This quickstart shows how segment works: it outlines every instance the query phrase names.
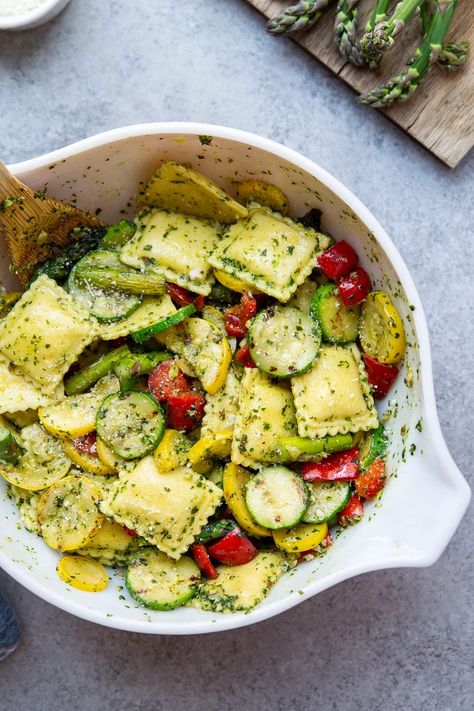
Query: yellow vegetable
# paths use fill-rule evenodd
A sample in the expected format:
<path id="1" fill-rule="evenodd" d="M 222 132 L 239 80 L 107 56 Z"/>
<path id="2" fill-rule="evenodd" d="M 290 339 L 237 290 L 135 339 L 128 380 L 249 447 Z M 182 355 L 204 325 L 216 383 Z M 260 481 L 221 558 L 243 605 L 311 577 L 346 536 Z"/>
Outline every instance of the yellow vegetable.
<path id="1" fill-rule="evenodd" d="M 99 489 L 88 477 L 70 475 L 52 485 L 42 496 L 38 504 L 38 518 L 43 538 L 47 545 L 56 550 L 63 551 L 70 551 L 85 547 L 103 523 L 104 517 L 97 507 L 102 496 Z"/>
<path id="2" fill-rule="evenodd" d="M 106 570 L 102 564 L 96 561 L 83 557 L 72 555 L 68 555 L 61 558 L 57 566 L 57 572 L 59 576 L 64 582 L 77 589 L 88 592 L 98 592 L 102 591 L 108 586 L 109 578 Z"/>
<path id="3" fill-rule="evenodd" d="M 328 528 L 327 523 L 315 524 L 307 524 L 303 523 L 289 528 L 276 530 L 272 533 L 274 541 L 277 547 L 287 552 L 292 553 L 302 552 L 316 548 L 326 537 L 328 532 Z"/>
<path id="4" fill-rule="evenodd" d="M 114 474 L 116 470 L 102 461 L 98 458 L 85 452 L 80 452 L 74 445 L 73 441 L 64 439 L 61 442 L 62 449 L 67 456 L 75 465 L 84 470 L 93 474 L 104 475 L 109 475 Z"/>
<path id="5" fill-rule="evenodd" d="M 208 472 L 213 469 L 215 459 L 224 459 L 230 456 L 233 433 L 232 430 L 217 432 L 202 438 L 188 451 L 188 458 L 194 470 L 199 473 L 203 474 Z"/>
<path id="6" fill-rule="evenodd" d="M 237 196 L 240 201 L 245 203 L 254 201 L 271 209 L 279 212 L 284 215 L 287 215 L 289 206 L 287 197 L 279 188 L 274 185 L 261 180 L 249 179 L 238 183 L 237 188 Z"/>
<path id="7" fill-rule="evenodd" d="M 170 161 L 163 164 L 147 182 L 138 195 L 138 199 L 146 205 L 162 208 L 171 211 L 214 220 L 226 223 L 232 223 L 241 218 L 247 216 L 247 209 L 236 201 L 206 177 L 198 172 L 177 163 Z"/>
<path id="8" fill-rule="evenodd" d="M 191 443 L 188 437 L 179 431 L 172 429 L 167 429 L 161 441 L 155 450 L 154 455 L 156 465 L 159 471 L 164 473 L 175 469 L 186 464 Z"/>
<path id="9" fill-rule="evenodd" d="M 87 460 L 87 466 L 91 466 L 95 467 L 93 471 L 89 469 L 86 471 L 90 471 L 93 473 L 97 473 L 107 475 L 107 474 L 116 473 L 125 462 L 123 458 L 116 454 L 98 437 L 96 442 L 98 459 L 104 467 L 101 471 L 97 471 L 97 460 L 93 457 L 94 462 Z"/>
<path id="10" fill-rule="evenodd" d="M 389 364 L 397 362 L 402 359 L 406 349 L 406 338 L 402 320 L 389 295 L 384 291 L 371 291 L 362 305 L 362 311 L 359 326 L 359 335 L 362 347 L 365 353 L 380 362 Z"/>
<path id="11" fill-rule="evenodd" d="M 241 293 L 246 292 L 259 293 L 259 290 L 244 281 L 237 278 L 228 273 L 221 270 L 215 270 L 214 273 L 215 278 L 224 286 L 229 289 Z"/>
<path id="12" fill-rule="evenodd" d="M 0 318 L 4 318 L 9 312 L 17 301 L 20 299 L 23 294 L 22 292 L 4 292 L 0 294 Z"/>
<path id="13" fill-rule="evenodd" d="M 245 530 L 252 535 L 261 537 L 273 535 L 271 531 L 255 523 L 251 516 L 246 503 L 245 494 L 245 486 L 253 476 L 245 469 L 230 462 L 225 468 L 223 478 L 223 489 L 226 502 L 239 525 Z"/>

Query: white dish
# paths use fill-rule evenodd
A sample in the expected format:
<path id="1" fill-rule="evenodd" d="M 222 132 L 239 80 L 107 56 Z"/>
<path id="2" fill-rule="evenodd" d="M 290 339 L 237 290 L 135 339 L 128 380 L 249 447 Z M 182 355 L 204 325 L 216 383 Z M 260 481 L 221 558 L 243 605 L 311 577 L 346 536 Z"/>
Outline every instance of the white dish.
<path id="1" fill-rule="evenodd" d="M 0 30 L 11 30 L 16 31 L 30 29 L 37 27 L 51 20 L 64 9 L 71 0 L 46 0 L 35 9 L 20 14 L 9 16 L 0 16 Z"/>
<path id="2" fill-rule="evenodd" d="M 133 215 L 133 197 L 139 185 L 166 159 L 188 162 L 233 194 L 233 180 L 253 177 L 271 180 L 288 194 L 293 215 L 302 215 L 311 207 L 323 208 L 323 227 L 337 238 L 351 241 L 376 287 L 387 289 L 404 319 L 409 345 L 402 372 L 390 397 L 392 416 L 387 425 L 390 438 L 389 469 L 398 473 L 389 479 L 380 502 L 368 504 L 363 522 L 344 531 L 324 557 L 304 564 L 282 578 L 262 604 L 249 614 L 217 614 L 184 608 L 165 613 L 155 612 L 136 606 L 125 591 L 117 589 L 124 584 L 120 573 L 115 573 L 106 592 L 91 594 L 68 588 L 55 574 L 58 556 L 36 536 L 21 528 L 15 506 L 6 498 L 4 482 L 0 483 L 0 565 L 16 580 L 47 601 L 82 618 L 119 629 L 160 634 L 187 634 L 211 632 L 244 626 L 274 616 L 337 583 L 364 572 L 393 567 L 420 567 L 434 564 L 451 539 L 469 503 L 470 489 L 446 449 L 436 413 L 428 333 L 420 300 L 408 270 L 386 233 L 364 205 L 344 186 L 319 166 L 288 148 L 258 136 L 233 129 L 193 123 L 158 123 L 127 127 L 104 133 L 40 157 L 11 166 L 11 171 L 33 188 L 47 187 L 48 195 L 67 200 L 76 199 L 78 205 L 93 212 L 100 207 L 105 222 L 119 219 L 123 206 Z M 8 256 L 3 248 L 0 274 L 6 286 L 14 286 L 14 279 L 8 272 Z M 385 400 L 380 408 L 388 409 Z"/>

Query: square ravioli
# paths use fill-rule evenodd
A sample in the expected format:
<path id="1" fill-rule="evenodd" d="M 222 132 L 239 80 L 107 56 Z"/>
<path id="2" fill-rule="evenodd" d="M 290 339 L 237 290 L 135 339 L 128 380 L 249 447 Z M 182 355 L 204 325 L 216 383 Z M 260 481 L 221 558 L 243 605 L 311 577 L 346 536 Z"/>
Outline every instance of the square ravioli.
<path id="1" fill-rule="evenodd" d="M 321 348 L 319 355 L 310 371 L 304 374 L 290 379 L 294 398 L 299 435 L 303 437 L 316 438 L 332 435 L 369 430 L 378 426 L 378 417 L 359 350 L 354 343 L 345 346 L 324 344 Z"/>
<path id="2" fill-rule="evenodd" d="M 222 492 L 215 484 L 185 467 L 180 467 L 170 472 L 162 473 L 158 470 L 152 456 L 148 456 L 138 462 L 131 472 L 123 474 L 113 487 L 107 500 L 102 503 L 101 507 L 105 515 L 130 528 L 173 559 L 179 559 L 194 541 L 196 536 L 221 502 Z"/>
<path id="3" fill-rule="evenodd" d="M 52 394 L 48 395 L 42 392 L 38 385 L 28 382 L 14 366 L 7 359 L 0 355 L 0 413 L 19 412 L 23 412 L 29 410 L 35 410 L 39 407 L 51 404 L 64 397 L 64 391 L 62 385 L 58 385 L 56 389 Z"/>
<path id="4" fill-rule="evenodd" d="M 249 212 L 249 216 L 229 228 L 209 258 L 210 264 L 217 269 L 222 270 L 257 288 L 261 291 L 282 301 L 287 301 L 299 286 L 308 277 L 316 263 L 316 258 L 330 244 L 330 237 L 307 228 L 264 207 L 254 207 Z"/>
<path id="5" fill-rule="evenodd" d="M 96 321 L 72 299 L 66 291 L 45 275 L 41 275 L 23 295 L 0 325 L 0 352 L 13 363 L 23 375 L 34 380 L 45 394 L 51 393 L 57 388 L 66 372 L 82 351 L 96 336 Z"/>
<path id="6" fill-rule="evenodd" d="M 217 244 L 218 234 L 215 225 L 206 220 L 158 209 L 148 212 L 137 218 L 137 233 L 122 249 L 120 257 L 124 263 L 139 269 L 148 268 L 163 274 L 167 280 L 200 294 L 207 295 L 211 289 L 213 280 L 207 258 Z"/>
<path id="7" fill-rule="evenodd" d="M 235 464 L 256 468 L 262 463 L 271 462 L 281 462 L 283 457 L 280 444 L 281 438 L 297 435 L 297 428 L 294 404 L 289 384 L 282 382 L 275 381 L 254 367 L 246 370 L 241 382 L 241 391 L 238 416 L 235 423 L 231 457 Z"/>

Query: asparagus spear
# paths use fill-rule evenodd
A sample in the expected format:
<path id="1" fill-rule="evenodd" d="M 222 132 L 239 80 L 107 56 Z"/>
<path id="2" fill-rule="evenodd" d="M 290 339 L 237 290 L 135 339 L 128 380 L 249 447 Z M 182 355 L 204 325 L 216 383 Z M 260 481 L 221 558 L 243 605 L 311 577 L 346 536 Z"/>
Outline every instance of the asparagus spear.
<path id="1" fill-rule="evenodd" d="M 92 363 L 78 371 L 72 376 L 65 381 L 65 391 L 67 395 L 76 395 L 85 392 L 99 380 L 110 373 L 121 359 L 130 354 L 129 348 L 125 345 L 104 354 Z"/>
<path id="2" fill-rule="evenodd" d="M 378 23 L 386 21 L 388 17 L 387 13 L 391 4 L 392 0 L 377 0 L 374 6 L 373 10 L 365 28 L 365 33 L 371 32 Z"/>
<path id="3" fill-rule="evenodd" d="M 15 464 L 17 463 L 22 454 L 22 450 L 14 438 L 12 434 L 6 427 L 0 426 L 0 461 Z"/>
<path id="4" fill-rule="evenodd" d="M 415 55 L 406 68 L 398 75 L 394 77 L 387 83 L 359 97 L 359 102 L 377 108 L 383 107 L 406 100 L 415 92 L 439 57 L 442 47 L 443 40 L 450 26 L 457 4 L 457 0 L 436 0 L 435 8 L 431 16 L 426 34 L 421 45 L 416 51 Z"/>
<path id="5" fill-rule="evenodd" d="M 402 31 L 406 24 L 424 1 L 425 0 L 401 0 L 396 6 L 391 16 L 387 19 L 377 23 L 372 31 L 366 32 L 360 42 L 360 46 L 362 53 L 365 57 L 370 68 L 375 70 L 379 65 L 380 61 L 385 51 L 392 46 L 397 35 Z"/>
<path id="6" fill-rule="evenodd" d="M 116 362 L 113 369 L 115 374 L 119 379 L 122 390 L 127 390 L 131 388 L 139 376 L 149 374 L 155 366 L 164 361 L 169 360 L 174 356 L 164 350 L 160 352 L 130 353 Z"/>
<path id="7" fill-rule="evenodd" d="M 100 248 L 105 249 L 116 249 L 123 246 L 136 232 L 136 225 L 132 222 L 128 220 L 122 219 L 118 223 L 107 228 L 106 232 L 100 243 Z"/>
<path id="8" fill-rule="evenodd" d="M 356 6 L 359 0 L 339 0 L 336 11 L 335 32 L 335 38 L 340 54 L 348 61 L 357 66 L 365 66 L 365 59 L 361 52 L 357 34 L 358 10 Z"/>
<path id="9" fill-rule="evenodd" d="M 438 65 L 444 69 L 455 71 L 459 69 L 465 62 L 468 54 L 469 44 L 467 41 L 459 41 L 461 42 L 449 43 L 443 45 L 437 61 Z M 420 26 L 422 37 L 426 34 L 434 4 L 433 0 L 427 0 L 420 8 Z"/>
<path id="10" fill-rule="evenodd" d="M 75 277 L 79 282 L 84 281 L 91 285 L 107 290 L 114 290 L 121 291 L 128 294 L 153 295 L 159 295 L 163 293 L 165 288 L 165 280 L 161 275 L 148 273 L 136 272 L 104 267 L 81 267 L 78 265 L 75 272 Z"/>
<path id="11" fill-rule="evenodd" d="M 330 0 L 299 0 L 301 1 L 289 7 L 279 15 L 269 21 L 266 27 L 267 31 L 273 34 L 279 34 L 310 29 L 319 19 Z"/>

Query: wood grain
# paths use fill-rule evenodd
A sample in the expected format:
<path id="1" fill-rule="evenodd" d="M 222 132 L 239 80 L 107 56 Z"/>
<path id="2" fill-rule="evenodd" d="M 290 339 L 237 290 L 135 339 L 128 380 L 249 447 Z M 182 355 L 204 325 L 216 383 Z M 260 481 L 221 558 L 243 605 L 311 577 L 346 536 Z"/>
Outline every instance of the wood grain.
<path id="1" fill-rule="evenodd" d="M 454 168 L 474 145 L 474 48 L 472 48 L 465 66 L 459 72 L 450 72 L 437 67 L 431 71 L 426 80 L 409 101 L 383 110 L 384 114 L 450 167 Z M 379 71 L 373 72 L 352 66 L 341 57 L 334 43 L 334 6 L 330 6 L 315 27 L 305 33 L 293 33 L 288 35 L 358 92 L 362 93 L 380 84 L 399 72 L 405 62 L 412 56 L 420 38 L 417 21 L 411 22 L 397 41 L 396 50 L 387 53 Z M 459 0 L 458 8 L 447 40 L 474 39 L 474 0 Z M 290 4 L 281 0 L 246 0 L 267 18 L 273 17 Z M 363 27 L 374 0 L 360 0 L 360 27 Z M 276 36 L 275 41 L 285 41 Z"/>

